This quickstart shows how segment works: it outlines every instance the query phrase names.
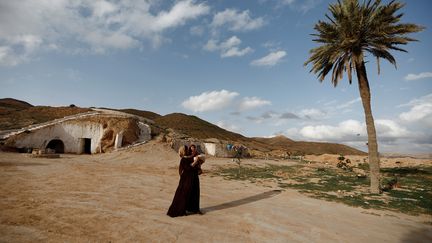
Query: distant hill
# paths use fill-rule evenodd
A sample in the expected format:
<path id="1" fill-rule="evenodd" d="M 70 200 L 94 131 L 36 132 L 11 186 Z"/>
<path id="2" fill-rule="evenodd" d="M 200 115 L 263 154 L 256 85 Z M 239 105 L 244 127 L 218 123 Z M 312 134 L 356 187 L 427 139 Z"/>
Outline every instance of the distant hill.
<path id="1" fill-rule="evenodd" d="M 296 142 L 282 135 L 279 135 L 274 137 L 268 138 L 264 138 L 256 137 L 252 138 L 257 141 L 261 142 L 274 146 L 286 146 L 287 144 L 291 144 Z"/>
<path id="2" fill-rule="evenodd" d="M 190 136 L 196 138 L 201 139 L 216 138 L 222 140 L 244 141 L 247 139 L 243 135 L 231 132 L 217 126 L 213 124 L 203 120 L 195 116 L 182 114 L 183 113 L 172 113 L 155 119 L 156 124 L 162 127 L 167 128 L 172 128 L 179 132 Z"/>
<path id="3" fill-rule="evenodd" d="M 161 115 L 150 111 L 145 111 L 133 109 L 117 109 L 117 111 L 125 112 L 126 113 L 139 116 L 152 120 L 154 120 L 160 117 L 161 117 Z"/>
<path id="4" fill-rule="evenodd" d="M 366 153 L 345 145 L 330 143 L 326 143 L 295 141 L 283 136 L 278 136 L 270 138 L 249 138 L 237 133 L 231 132 L 197 117 L 180 113 L 174 113 L 163 116 L 153 112 L 133 109 L 117 109 L 119 111 L 140 116 L 154 121 L 155 123 L 152 128 L 159 131 L 151 134 L 155 135 L 164 130 L 170 128 L 178 132 L 187 136 L 199 139 L 204 139 L 215 138 L 219 140 L 237 144 L 242 144 L 246 146 L 258 156 L 267 154 L 277 156 L 289 152 L 293 154 L 322 154 L 327 153 L 349 155 L 365 155 Z M 33 124 L 41 123 L 71 115 L 91 111 L 89 108 L 71 107 L 63 107 L 33 106 L 26 102 L 9 98 L 4 99 L 0 99 L 0 130 L 4 130 L 21 128 Z"/>
<path id="5" fill-rule="evenodd" d="M 365 153 L 361 151 L 345 145 L 330 143 L 306 142 L 298 142 L 290 139 L 284 136 L 278 136 L 270 138 L 249 138 L 239 134 L 228 131 L 215 125 L 201 119 L 195 116 L 187 115 L 180 113 L 172 113 L 155 119 L 156 124 L 162 127 L 171 128 L 183 134 L 185 134 L 195 138 L 201 139 L 216 138 L 220 140 L 224 140 L 229 142 L 242 144 L 246 146 L 250 149 L 255 150 L 259 153 L 265 153 L 281 155 L 281 153 L 290 152 L 294 154 L 322 154 L 326 153 L 350 155 L 364 155 Z"/>
<path id="6" fill-rule="evenodd" d="M 87 108 L 71 107 L 60 107 L 38 106 L 34 106 L 26 102 L 9 98 L 4 99 L 0 99 L 0 130 L 18 129 L 24 127 L 31 125 L 45 122 L 64 117 L 89 111 L 92 110 Z"/>
<path id="7" fill-rule="evenodd" d="M 1 99 L 0 100 L 0 109 L 9 110 L 22 110 L 32 107 L 34 106 L 24 101 L 19 100 L 11 98 L 3 98 Z"/>

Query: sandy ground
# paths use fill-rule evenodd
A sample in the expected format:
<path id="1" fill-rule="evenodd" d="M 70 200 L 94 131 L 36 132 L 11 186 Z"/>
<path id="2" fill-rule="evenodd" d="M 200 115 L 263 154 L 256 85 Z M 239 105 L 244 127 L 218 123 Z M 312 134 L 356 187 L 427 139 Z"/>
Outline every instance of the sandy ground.
<path id="1" fill-rule="evenodd" d="M 177 165 L 179 160 L 177 154 L 166 146 L 155 142 L 149 143 L 129 150 L 98 155 L 64 155 L 59 159 L 30 158 L 27 154 L 0 153 L 0 242 L 192 242 L 411 242 L 432 242 L 432 225 L 424 223 L 432 221 L 432 215 L 413 216 L 387 211 L 367 210 L 310 198 L 290 189 L 281 190 L 275 186 L 239 181 L 228 181 L 218 177 L 212 177 L 208 172 L 216 166 L 222 166 L 232 163 L 229 159 L 209 158 L 203 166 L 205 172 L 201 177 L 201 206 L 205 214 L 174 218 L 165 216 L 178 183 Z M 251 160 L 244 160 L 243 163 L 261 164 L 265 161 Z M 292 161 L 277 161 L 288 165 L 296 163 Z"/>

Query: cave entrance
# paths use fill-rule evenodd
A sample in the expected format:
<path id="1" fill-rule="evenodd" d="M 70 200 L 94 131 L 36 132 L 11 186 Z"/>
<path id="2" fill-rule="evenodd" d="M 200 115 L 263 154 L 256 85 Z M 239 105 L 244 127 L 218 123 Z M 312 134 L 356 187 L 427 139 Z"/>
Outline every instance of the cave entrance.
<path id="1" fill-rule="evenodd" d="M 64 145 L 63 141 L 62 141 L 59 139 L 54 139 L 50 141 L 46 147 L 47 149 L 51 149 L 55 151 L 55 153 L 64 153 Z"/>
<path id="2" fill-rule="evenodd" d="M 91 139 L 89 138 L 82 138 L 82 152 L 85 154 L 91 154 Z"/>

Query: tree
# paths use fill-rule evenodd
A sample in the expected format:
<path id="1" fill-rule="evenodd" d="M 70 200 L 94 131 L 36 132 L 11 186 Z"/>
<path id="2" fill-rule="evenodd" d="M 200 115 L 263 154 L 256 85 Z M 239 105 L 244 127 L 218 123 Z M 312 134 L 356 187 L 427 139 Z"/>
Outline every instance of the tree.
<path id="1" fill-rule="evenodd" d="M 338 0 L 337 3 L 329 5 L 330 16 L 326 14 L 326 21 L 318 21 L 314 28 L 318 32 L 312 35 L 316 37 L 313 41 L 320 43 L 318 47 L 311 49 L 309 58 L 304 65 L 312 64 L 311 72 L 316 73 L 321 83 L 332 69 L 331 83 L 336 87 L 346 71 L 350 85 L 352 82 L 352 70 L 356 72 L 362 104 L 364 109 L 368 138 L 368 150 L 371 182 L 370 187 L 371 193 L 380 193 L 380 184 L 378 147 L 375 127 L 371 107 L 371 97 L 365 62 L 365 53 L 369 53 L 377 59 L 378 75 L 380 71 L 380 58 L 387 60 L 396 67 L 396 61 L 389 51 L 394 50 L 407 52 L 398 46 L 417 40 L 407 37 L 408 34 L 421 31 L 423 27 L 409 23 L 400 23 L 403 13 L 396 13 L 405 5 L 396 1 L 392 1 L 387 4 L 382 4 L 380 0 L 370 0 L 361 4 L 356 0 Z"/>

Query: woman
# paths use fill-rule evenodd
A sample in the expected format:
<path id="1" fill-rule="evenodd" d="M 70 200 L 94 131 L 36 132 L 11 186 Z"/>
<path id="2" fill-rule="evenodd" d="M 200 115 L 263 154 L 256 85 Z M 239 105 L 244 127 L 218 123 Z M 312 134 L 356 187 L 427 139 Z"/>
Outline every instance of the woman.
<path id="1" fill-rule="evenodd" d="M 189 213 L 195 213 L 202 214 L 199 208 L 199 201 L 200 193 L 198 171 L 197 167 L 191 165 L 194 161 L 194 157 L 189 157 L 187 153 L 188 149 L 187 146 L 182 146 L 179 150 L 179 155 L 181 158 L 179 168 L 180 180 L 172 203 L 167 213 L 171 217 L 183 216 Z"/>

